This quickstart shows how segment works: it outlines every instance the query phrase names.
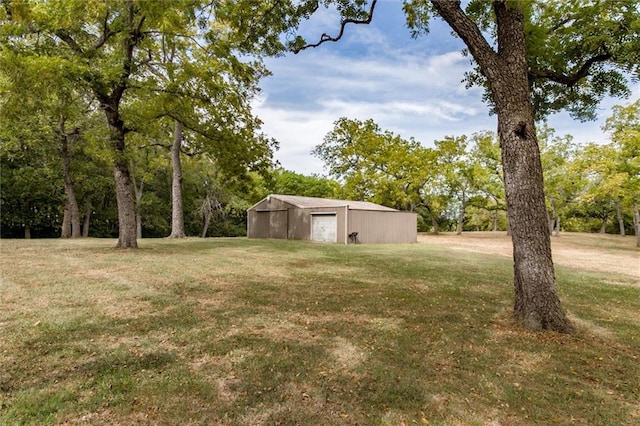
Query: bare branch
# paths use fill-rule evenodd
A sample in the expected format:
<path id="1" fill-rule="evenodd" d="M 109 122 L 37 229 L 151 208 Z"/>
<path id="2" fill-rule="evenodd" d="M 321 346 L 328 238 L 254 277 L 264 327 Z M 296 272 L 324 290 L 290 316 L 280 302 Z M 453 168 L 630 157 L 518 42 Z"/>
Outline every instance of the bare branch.
<path id="1" fill-rule="evenodd" d="M 321 45 L 326 42 L 336 42 L 340 40 L 344 35 L 345 27 L 349 24 L 362 24 L 366 25 L 370 24 L 373 18 L 373 14 L 376 6 L 377 0 L 373 0 L 367 13 L 367 18 L 362 20 L 349 18 L 341 21 L 340 28 L 338 35 L 334 37 L 329 35 L 326 33 L 322 34 L 319 41 L 317 43 L 309 44 L 303 46 L 292 50 L 294 54 L 296 54 L 305 49 L 310 48 L 315 48 Z"/>

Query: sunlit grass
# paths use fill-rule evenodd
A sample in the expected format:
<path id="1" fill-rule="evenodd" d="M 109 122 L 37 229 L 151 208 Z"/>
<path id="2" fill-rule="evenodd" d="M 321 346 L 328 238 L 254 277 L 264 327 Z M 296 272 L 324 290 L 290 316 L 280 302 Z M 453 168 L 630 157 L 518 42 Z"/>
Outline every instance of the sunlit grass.
<path id="1" fill-rule="evenodd" d="M 291 241 L 267 241 L 239 239 L 142 240 L 138 251 L 115 250 L 115 241 L 89 240 L 1 241 L 2 283 L 0 289 L 0 424 L 328 424 L 584 424 L 637 424 L 640 420 L 640 289 L 630 276 L 557 267 L 561 299 L 579 331 L 573 336 L 525 331 L 511 322 L 511 260 L 502 257 L 452 251 L 438 244 L 388 245 L 324 245 Z M 592 249 L 613 250 L 609 241 L 603 246 Z"/>

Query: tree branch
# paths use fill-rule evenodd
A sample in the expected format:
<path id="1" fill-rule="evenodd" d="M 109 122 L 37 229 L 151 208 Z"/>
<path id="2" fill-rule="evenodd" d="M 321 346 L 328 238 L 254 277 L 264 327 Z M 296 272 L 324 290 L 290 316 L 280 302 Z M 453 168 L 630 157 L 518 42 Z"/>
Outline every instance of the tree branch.
<path id="1" fill-rule="evenodd" d="M 555 82 L 571 87 L 588 75 L 591 68 L 594 64 L 605 61 L 613 57 L 613 55 L 609 53 L 604 53 L 590 58 L 582 65 L 578 71 L 571 75 L 567 75 L 550 70 L 533 70 L 529 71 L 529 76 L 530 80 L 548 79 Z"/>
<path id="2" fill-rule="evenodd" d="M 75 53 L 83 56 L 84 52 L 79 44 L 75 40 L 67 31 L 62 29 L 55 30 L 55 35 L 67 44 Z"/>
<path id="3" fill-rule="evenodd" d="M 366 25 L 370 24 L 373 18 L 373 14 L 376 6 L 377 0 L 373 0 L 367 13 L 367 18 L 362 20 L 349 18 L 342 20 L 340 26 L 340 30 L 337 36 L 333 37 L 326 33 L 322 34 L 319 41 L 312 44 L 308 44 L 298 48 L 295 48 L 292 50 L 294 54 L 296 54 L 305 49 L 310 48 L 315 48 L 321 45 L 326 42 L 336 42 L 340 40 L 344 34 L 345 28 L 348 24 L 362 24 Z"/>
<path id="4" fill-rule="evenodd" d="M 111 36 L 116 34 L 109 29 L 108 20 L 109 12 L 107 8 L 105 15 L 102 27 L 103 27 L 102 33 L 101 35 L 91 49 L 93 51 L 95 51 L 102 47 Z"/>
<path id="5" fill-rule="evenodd" d="M 430 0 L 439 15 L 454 31 L 465 43 L 474 59 L 478 64 L 483 74 L 488 77 L 485 73 L 490 69 L 497 59 L 497 54 L 485 39 L 480 30 L 472 19 L 467 16 L 461 8 L 461 2 L 448 0 Z"/>

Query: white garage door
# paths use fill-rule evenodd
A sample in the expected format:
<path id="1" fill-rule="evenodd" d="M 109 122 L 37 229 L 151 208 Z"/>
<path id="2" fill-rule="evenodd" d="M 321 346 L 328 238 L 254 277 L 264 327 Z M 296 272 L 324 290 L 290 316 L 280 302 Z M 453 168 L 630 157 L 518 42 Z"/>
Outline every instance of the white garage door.
<path id="1" fill-rule="evenodd" d="M 330 242 L 334 243 L 337 242 L 337 217 L 335 213 L 331 214 L 316 214 L 312 215 L 312 223 L 311 240 L 321 242 Z"/>

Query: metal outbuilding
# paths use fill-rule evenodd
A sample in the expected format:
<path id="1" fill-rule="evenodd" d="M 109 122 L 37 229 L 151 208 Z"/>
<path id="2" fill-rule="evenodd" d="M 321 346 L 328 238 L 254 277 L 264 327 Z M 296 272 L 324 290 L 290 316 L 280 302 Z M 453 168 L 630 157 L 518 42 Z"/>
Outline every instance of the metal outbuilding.
<path id="1" fill-rule="evenodd" d="M 417 214 L 412 212 L 405 212 L 368 202 L 329 199 L 272 194 L 268 196 L 248 209 L 248 223 L 247 232 L 249 238 L 270 238 L 306 240 L 347 244 L 351 242 L 370 243 L 413 243 L 417 241 Z"/>

